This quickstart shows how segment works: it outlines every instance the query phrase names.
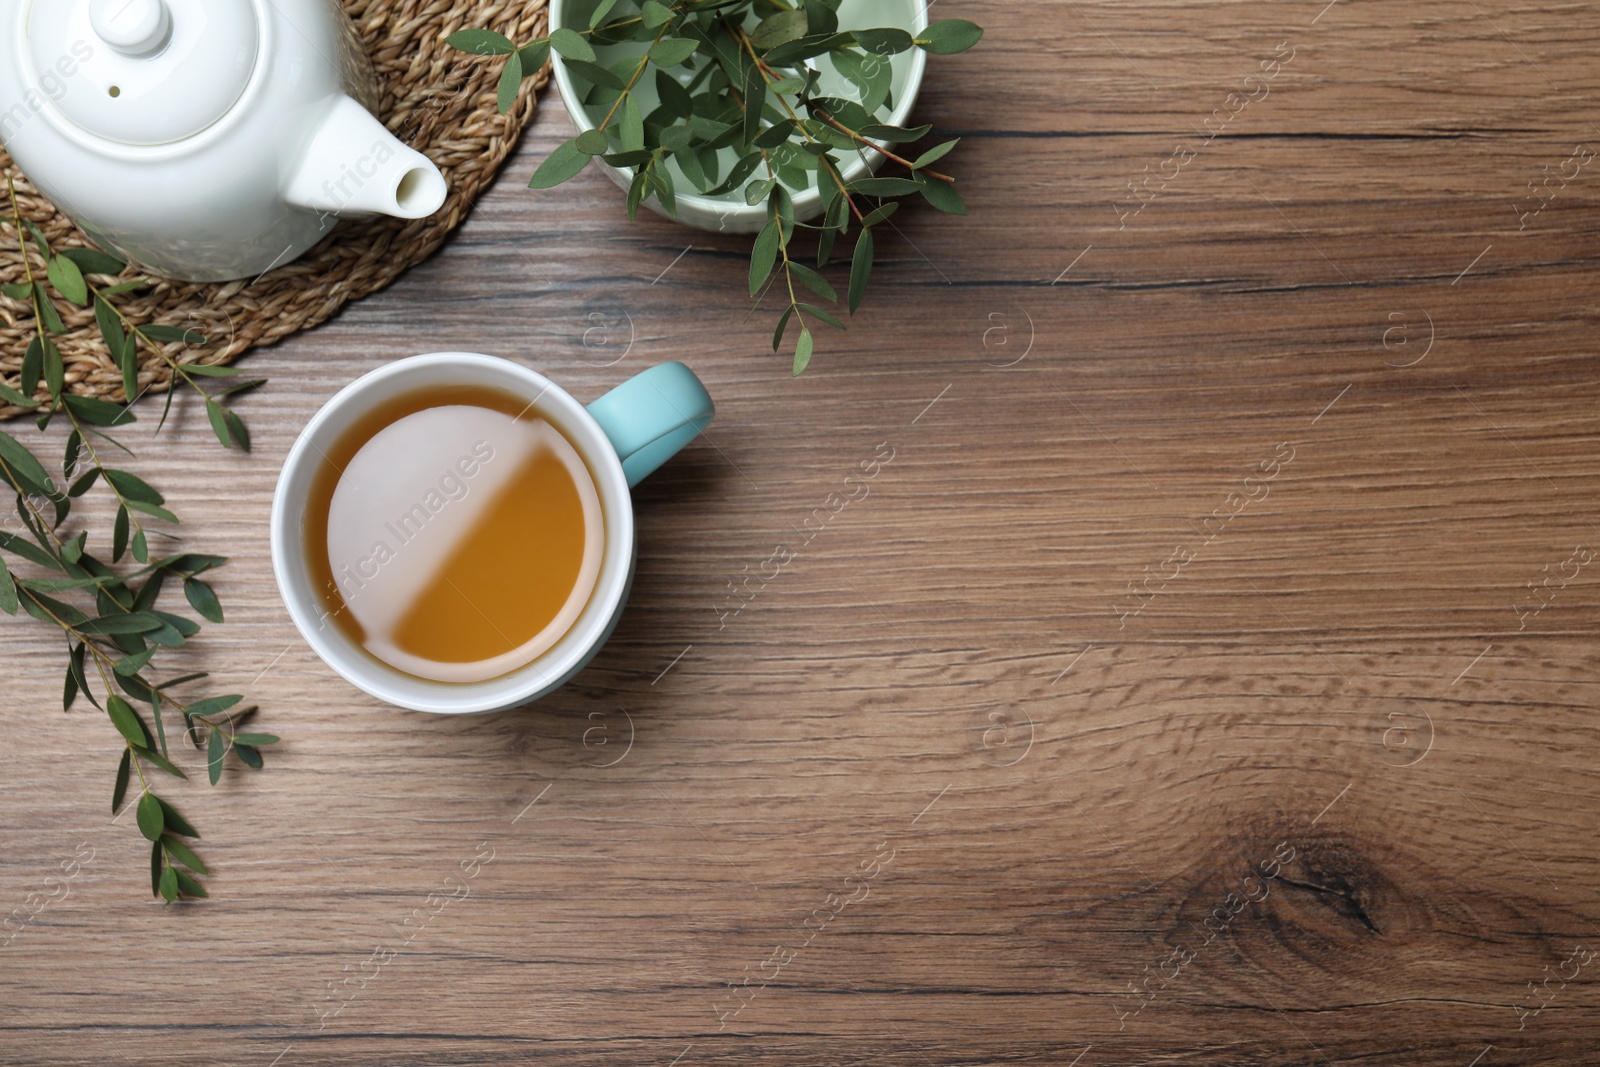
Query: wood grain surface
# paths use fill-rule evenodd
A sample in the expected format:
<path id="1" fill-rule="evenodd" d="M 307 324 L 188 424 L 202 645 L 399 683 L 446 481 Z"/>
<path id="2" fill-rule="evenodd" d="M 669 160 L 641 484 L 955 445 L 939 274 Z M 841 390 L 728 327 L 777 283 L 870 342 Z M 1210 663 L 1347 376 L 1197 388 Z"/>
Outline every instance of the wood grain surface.
<path id="1" fill-rule="evenodd" d="M 59 712 L 61 643 L 30 620 L 0 621 L 0 912 L 22 906 L 64 859 L 90 855 L 69 889 L 0 946 L 0 1063 L 19 1064 L 455 1065 L 1361 1065 L 1445 1067 L 1600 1063 L 1600 901 L 1597 897 L 1600 365 L 1596 361 L 1600 17 L 1592 5 L 1536 0 L 945 3 L 935 11 L 989 28 L 978 51 L 933 61 L 917 117 L 965 138 L 950 163 L 973 210 L 968 220 L 907 211 L 884 242 L 867 311 L 796 381 L 767 349 L 772 306 L 745 322 L 745 241 L 623 216 L 618 192 L 597 172 L 549 194 L 522 188 L 533 167 L 570 129 L 552 99 L 502 180 L 439 256 L 320 330 L 248 361 L 273 383 L 240 406 L 256 433 L 252 456 L 221 453 L 192 404 L 159 438 L 139 424 L 140 461 L 189 520 L 189 544 L 233 557 L 216 582 L 230 617 L 182 656 L 263 704 L 259 727 L 285 736 L 263 772 L 170 791 L 203 832 L 212 899 L 174 908 L 147 899 L 146 850 L 129 817 L 108 818 L 116 738 L 93 709 Z M 440 348 L 497 352 L 548 372 L 586 401 L 653 362 L 683 358 L 706 380 L 721 408 L 710 432 L 637 492 L 640 571 L 615 640 L 569 688 L 525 711 L 449 720 L 383 708 L 336 678 L 295 634 L 272 583 L 265 529 L 276 472 L 298 429 L 337 388 L 390 358 Z"/>

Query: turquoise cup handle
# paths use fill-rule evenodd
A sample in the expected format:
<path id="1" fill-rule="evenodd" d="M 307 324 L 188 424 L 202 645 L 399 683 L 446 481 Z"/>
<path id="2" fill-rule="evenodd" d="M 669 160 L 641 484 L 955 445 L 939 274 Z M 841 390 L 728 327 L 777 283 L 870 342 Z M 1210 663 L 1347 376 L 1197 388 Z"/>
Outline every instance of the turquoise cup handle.
<path id="1" fill-rule="evenodd" d="M 709 426 L 715 415 L 714 403 L 703 384 L 689 368 L 680 362 L 666 362 L 642 372 L 590 404 L 587 410 L 598 422 L 618 454 L 630 488 L 638 485 Z"/>

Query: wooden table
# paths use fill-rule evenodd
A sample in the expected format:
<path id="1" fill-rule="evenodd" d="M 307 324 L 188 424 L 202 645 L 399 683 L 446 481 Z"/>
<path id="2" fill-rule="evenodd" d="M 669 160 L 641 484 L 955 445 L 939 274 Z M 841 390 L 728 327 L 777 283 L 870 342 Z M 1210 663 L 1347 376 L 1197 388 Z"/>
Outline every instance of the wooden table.
<path id="1" fill-rule="evenodd" d="M 129 817 L 107 817 L 116 739 L 92 708 L 58 712 L 60 643 L 28 620 L 0 624 L 5 676 L 0 781 L 0 906 L 20 906 L 65 859 L 86 857 L 69 890 L 0 947 L 0 1060 L 7 1064 L 1075 1065 L 1230 1064 L 1500 1065 L 1600 1062 L 1597 725 L 1600 372 L 1595 361 L 1599 22 L 1590 6 L 1533 0 L 946 3 L 937 12 L 989 27 L 979 51 L 934 62 L 918 115 L 966 139 L 951 163 L 974 210 L 966 221 L 914 210 L 884 245 L 868 311 L 795 382 L 768 348 L 770 305 L 744 324 L 745 241 L 622 216 L 618 193 L 596 172 L 548 195 L 522 188 L 533 166 L 570 128 L 553 97 L 503 180 L 440 256 L 324 328 L 249 361 L 273 383 L 242 406 L 257 440 L 253 456 L 221 453 L 192 405 L 162 437 L 133 434 L 201 549 L 233 556 L 216 582 L 230 617 L 183 656 L 264 705 L 258 725 L 286 737 L 264 771 L 169 790 L 203 831 L 211 900 L 174 908 L 147 900 L 146 850 Z M 553 374 L 585 400 L 658 360 L 686 359 L 720 402 L 712 431 L 638 492 L 640 566 L 629 613 L 611 644 L 574 685 L 531 709 L 487 718 L 430 719 L 365 700 L 319 662 L 294 632 L 271 582 L 265 528 L 276 471 L 298 429 L 337 388 L 385 359 L 451 347 L 505 354 Z"/>

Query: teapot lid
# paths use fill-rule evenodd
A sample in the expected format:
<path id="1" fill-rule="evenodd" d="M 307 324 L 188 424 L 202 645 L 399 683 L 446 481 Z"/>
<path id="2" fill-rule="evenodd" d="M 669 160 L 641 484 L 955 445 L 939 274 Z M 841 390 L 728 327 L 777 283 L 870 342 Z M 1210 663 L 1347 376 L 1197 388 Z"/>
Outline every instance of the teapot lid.
<path id="1" fill-rule="evenodd" d="M 222 118 L 241 97 L 256 66 L 262 32 L 252 0 L 33 0 L 27 22 L 28 50 L 33 61 L 32 83 L 71 123 L 100 138 L 132 145 L 159 145 L 180 141 L 201 132 Z"/>

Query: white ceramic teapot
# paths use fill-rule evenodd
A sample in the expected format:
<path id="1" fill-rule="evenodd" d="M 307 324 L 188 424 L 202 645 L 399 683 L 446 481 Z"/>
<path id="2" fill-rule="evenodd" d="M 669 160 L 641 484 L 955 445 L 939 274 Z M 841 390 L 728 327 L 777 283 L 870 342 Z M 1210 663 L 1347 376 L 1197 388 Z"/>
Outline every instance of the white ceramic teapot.
<path id="1" fill-rule="evenodd" d="M 0 141 L 38 188 L 100 245 L 123 254 L 154 274 L 195 282 L 254 277 L 305 252 L 332 228 L 337 218 L 382 214 L 414 219 L 433 214 L 445 200 L 446 182 L 434 164 L 393 137 L 370 111 L 377 105 L 377 81 L 348 17 L 333 0 L 0 0 Z"/>

